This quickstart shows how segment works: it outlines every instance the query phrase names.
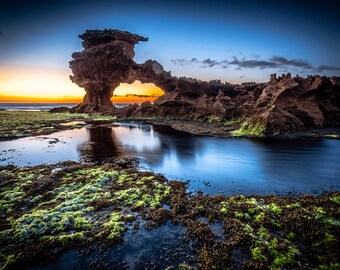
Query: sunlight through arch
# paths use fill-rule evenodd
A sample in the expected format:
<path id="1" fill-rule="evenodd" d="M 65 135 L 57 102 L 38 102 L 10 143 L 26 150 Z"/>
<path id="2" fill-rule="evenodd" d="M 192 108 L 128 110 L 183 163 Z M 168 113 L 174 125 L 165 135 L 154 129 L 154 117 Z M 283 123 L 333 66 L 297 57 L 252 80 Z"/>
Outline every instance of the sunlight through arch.
<path id="1" fill-rule="evenodd" d="M 111 101 L 115 104 L 124 103 L 141 103 L 146 101 L 150 101 L 152 102 L 164 94 L 163 90 L 152 83 L 141 83 L 140 81 L 136 81 L 131 84 L 126 83 L 122 83 L 114 90 L 114 94 Z"/>

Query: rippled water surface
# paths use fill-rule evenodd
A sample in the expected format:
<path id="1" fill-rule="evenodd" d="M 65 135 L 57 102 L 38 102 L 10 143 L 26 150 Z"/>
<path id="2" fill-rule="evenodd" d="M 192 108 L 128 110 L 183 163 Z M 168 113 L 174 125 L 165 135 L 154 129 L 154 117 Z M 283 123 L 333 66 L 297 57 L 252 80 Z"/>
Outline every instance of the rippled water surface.
<path id="1" fill-rule="evenodd" d="M 171 179 L 190 180 L 190 189 L 195 190 L 203 190 L 208 193 L 272 193 L 301 192 L 318 192 L 330 189 L 340 190 L 340 140 L 322 139 L 287 140 L 255 140 L 231 138 L 220 138 L 200 136 L 194 136 L 183 133 L 176 132 L 164 126 L 156 126 L 133 124 L 121 124 L 115 127 L 95 126 L 60 132 L 45 136 L 31 137 L 10 141 L 0 142 L 0 164 L 31 165 L 43 163 L 52 163 L 65 160 L 80 160 L 101 161 L 113 157 L 134 157 L 138 159 L 143 169 L 161 173 Z"/>

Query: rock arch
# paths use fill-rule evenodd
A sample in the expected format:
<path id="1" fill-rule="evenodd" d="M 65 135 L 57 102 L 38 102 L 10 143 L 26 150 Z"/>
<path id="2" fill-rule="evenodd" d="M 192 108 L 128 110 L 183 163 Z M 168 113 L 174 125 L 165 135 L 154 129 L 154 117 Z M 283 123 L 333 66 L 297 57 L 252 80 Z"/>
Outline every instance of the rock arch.
<path id="1" fill-rule="evenodd" d="M 166 72 L 161 64 L 153 60 L 149 60 L 142 64 L 135 63 L 133 59 L 134 55 L 134 46 L 141 41 L 147 41 L 148 39 L 144 37 L 124 31 L 106 29 L 104 30 L 88 30 L 83 34 L 79 36 L 82 39 L 83 51 L 74 53 L 70 62 L 70 67 L 73 73 L 70 79 L 79 86 L 84 88 L 86 92 L 82 102 L 73 109 L 74 112 L 97 112 L 108 113 L 113 112 L 114 107 L 111 101 L 114 90 L 118 87 L 120 83 L 132 83 L 137 80 L 143 83 L 153 83 L 165 92 L 169 92 L 175 90 L 176 78 L 171 76 L 170 72 Z"/>

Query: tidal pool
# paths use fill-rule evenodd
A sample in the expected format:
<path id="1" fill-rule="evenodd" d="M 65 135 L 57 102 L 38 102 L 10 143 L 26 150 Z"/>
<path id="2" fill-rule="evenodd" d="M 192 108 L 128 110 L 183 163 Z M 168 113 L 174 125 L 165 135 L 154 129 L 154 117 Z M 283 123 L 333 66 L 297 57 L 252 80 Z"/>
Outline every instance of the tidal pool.
<path id="1" fill-rule="evenodd" d="M 190 180 L 189 189 L 194 191 L 201 190 L 210 194 L 222 193 L 227 194 L 261 194 L 272 193 L 283 194 L 288 192 L 301 193 L 319 193 L 325 190 L 340 190 L 340 140 L 324 139 L 274 140 L 253 140 L 242 138 L 221 138 L 192 135 L 175 131 L 168 127 L 126 123 L 120 123 L 113 127 L 103 126 L 88 126 L 84 128 L 59 132 L 44 136 L 30 137 L 16 140 L 0 142 L 0 165 L 12 164 L 22 166 L 56 162 L 65 160 L 104 161 L 109 158 L 133 157 L 139 160 L 142 170 L 150 170 L 154 172 L 163 174 L 170 179 Z"/>
<path id="2" fill-rule="evenodd" d="M 30 268 L 28 270 L 48 270 L 71 269 L 76 270 L 89 269 L 165 269 L 170 266 L 178 270 L 181 263 L 186 263 L 192 266 L 196 266 L 198 248 L 198 244 L 191 240 L 187 239 L 186 234 L 186 229 L 182 226 L 168 223 L 152 230 L 141 228 L 136 232 L 131 228 L 125 234 L 123 243 L 109 248 L 105 248 L 98 246 L 92 246 L 82 250 L 76 248 L 65 253 L 59 258 L 53 262 Z"/>

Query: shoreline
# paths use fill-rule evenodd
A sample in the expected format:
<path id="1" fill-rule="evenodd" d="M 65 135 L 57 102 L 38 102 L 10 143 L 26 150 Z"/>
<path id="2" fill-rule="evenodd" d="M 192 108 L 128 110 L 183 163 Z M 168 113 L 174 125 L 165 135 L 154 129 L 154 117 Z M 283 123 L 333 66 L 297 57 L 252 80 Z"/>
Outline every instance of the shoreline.
<path id="1" fill-rule="evenodd" d="M 121 123 L 124 122 L 150 124 L 161 129 L 164 126 L 170 127 L 178 131 L 200 136 L 208 136 L 232 138 L 241 138 L 269 140 L 274 139 L 302 139 L 315 138 L 340 139 L 340 127 L 316 129 L 312 129 L 301 131 L 288 132 L 288 133 L 269 136 L 243 135 L 233 135 L 232 132 L 237 131 L 240 127 L 240 122 L 232 122 L 226 124 L 216 122 L 202 121 L 195 121 L 149 118 L 118 118 L 114 116 L 98 114 L 79 114 L 64 112 L 53 113 L 45 111 L 6 111 L 0 111 L 0 125 L 2 128 L 0 132 L 0 141 L 11 140 L 24 137 L 50 134 L 54 132 L 71 129 L 84 127 L 88 124 L 106 124 L 111 125 L 115 122 Z"/>
<path id="2" fill-rule="evenodd" d="M 129 118 L 128 120 L 122 119 L 117 119 L 116 122 L 129 122 L 133 123 L 135 122 L 145 124 L 150 124 L 156 126 L 167 126 L 172 128 L 180 132 L 184 132 L 192 135 L 201 136 L 209 136 L 225 138 L 241 138 L 270 140 L 273 139 L 300 139 L 317 138 L 340 139 L 340 127 L 327 128 L 317 129 L 311 129 L 303 131 L 297 131 L 281 134 L 269 136 L 269 135 L 260 136 L 250 135 L 242 135 L 238 136 L 232 135 L 229 133 L 236 130 L 239 128 L 239 125 L 224 125 L 216 123 L 212 123 L 200 121 L 172 120 L 163 120 L 161 119 L 151 120 L 139 118 L 135 118 L 133 119 Z"/>

